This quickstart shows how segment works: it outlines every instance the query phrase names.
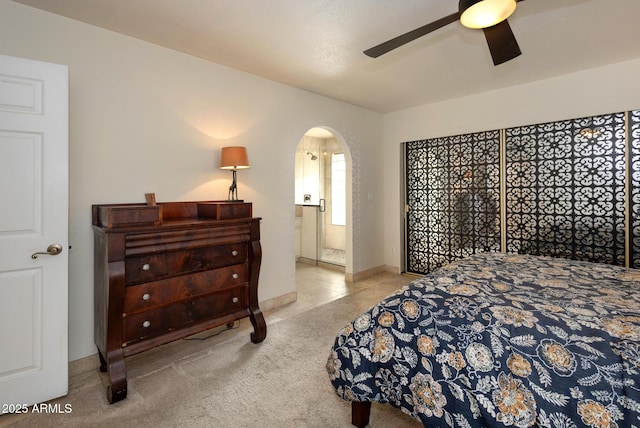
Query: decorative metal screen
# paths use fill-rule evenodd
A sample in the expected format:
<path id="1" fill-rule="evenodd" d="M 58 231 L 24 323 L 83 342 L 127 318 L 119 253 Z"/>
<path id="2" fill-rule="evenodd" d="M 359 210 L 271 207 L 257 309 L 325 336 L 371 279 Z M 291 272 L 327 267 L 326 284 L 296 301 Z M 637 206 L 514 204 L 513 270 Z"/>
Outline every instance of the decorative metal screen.
<path id="1" fill-rule="evenodd" d="M 640 268 L 640 111 L 636 110 L 629 113 L 630 161 L 630 170 L 628 175 L 630 182 L 630 207 L 631 217 L 630 222 L 631 224 L 629 237 L 630 241 L 630 267 L 636 268 Z"/>
<path id="2" fill-rule="evenodd" d="M 409 209 L 407 215 L 407 271 L 423 274 L 465 256 L 481 251 L 498 251 L 500 247 L 500 202 L 499 131 L 485 132 L 425 140 L 406 143 L 406 199 Z"/>
<path id="3" fill-rule="evenodd" d="M 506 129 L 506 223 L 507 251 L 561 257 L 619 265 L 625 265 L 625 114 L 615 114 Z"/>

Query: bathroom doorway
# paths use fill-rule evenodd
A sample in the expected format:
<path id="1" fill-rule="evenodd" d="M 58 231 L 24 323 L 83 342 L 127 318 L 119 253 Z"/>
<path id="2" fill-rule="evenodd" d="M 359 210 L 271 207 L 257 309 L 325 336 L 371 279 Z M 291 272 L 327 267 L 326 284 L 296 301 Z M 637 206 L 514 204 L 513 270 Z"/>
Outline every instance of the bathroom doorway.
<path id="1" fill-rule="evenodd" d="M 347 162 L 345 150 L 333 133 L 323 128 L 312 128 L 303 137 L 297 147 L 295 161 L 296 247 L 296 261 L 345 271 L 346 263 L 347 235 Z"/>

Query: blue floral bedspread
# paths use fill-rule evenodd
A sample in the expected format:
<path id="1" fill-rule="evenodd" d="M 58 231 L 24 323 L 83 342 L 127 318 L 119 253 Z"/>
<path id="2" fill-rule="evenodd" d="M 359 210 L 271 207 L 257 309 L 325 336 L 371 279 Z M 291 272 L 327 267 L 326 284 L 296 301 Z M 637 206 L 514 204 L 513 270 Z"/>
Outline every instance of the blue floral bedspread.
<path id="1" fill-rule="evenodd" d="M 640 271 L 608 265 L 532 256 L 485 253 L 463 259 L 412 282 L 356 318 L 339 332 L 327 362 L 327 370 L 337 394 L 346 400 L 390 403 L 430 427 L 625 427 L 640 427 Z"/>

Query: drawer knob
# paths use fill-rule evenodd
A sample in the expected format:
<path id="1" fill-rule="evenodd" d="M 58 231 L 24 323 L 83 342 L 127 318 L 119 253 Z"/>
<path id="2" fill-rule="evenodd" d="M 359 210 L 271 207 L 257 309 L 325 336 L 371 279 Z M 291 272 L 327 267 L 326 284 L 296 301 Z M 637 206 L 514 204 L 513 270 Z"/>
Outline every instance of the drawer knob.
<path id="1" fill-rule="evenodd" d="M 233 303 L 237 303 L 239 301 L 238 297 L 233 297 L 232 301 Z"/>
<path id="2" fill-rule="evenodd" d="M 233 255 L 231 256 L 235 256 L 234 257 L 238 255 L 238 251 L 237 250 L 233 250 L 231 254 Z"/>
<path id="3" fill-rule="evenodd" d="M 233 273 L 232 276 L 233 279 L 238 279 L 239 275 L 237 273 Z"/>
<path id="4" fill-rule="evenodd" d="M 143 325 L 144 328 L 148 328 L 150 326 L 150 322 L 147 320 L 148 321 L 144 321 L 142 325 Z"/>
<path id="5" fill-rule="evenodd" d="M 147 293 L 145 293 L 142 297 L 142 299 L 146 301 L 150 299 L 150 295 Z"/>
<path id="6" fill-rule="evenodd" d="M 150 264 L 146 263 L 142 266 L 142 270 L 145 271 L 151 270 L 150 269 Z"/>

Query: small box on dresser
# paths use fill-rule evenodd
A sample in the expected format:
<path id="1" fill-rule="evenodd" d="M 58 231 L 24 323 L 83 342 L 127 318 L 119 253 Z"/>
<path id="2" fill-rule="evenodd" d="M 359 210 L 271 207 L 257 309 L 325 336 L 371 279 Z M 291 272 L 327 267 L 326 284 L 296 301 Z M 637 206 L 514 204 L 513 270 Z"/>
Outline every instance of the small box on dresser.
<path id="1" fill-rule="evenodd" d="M 125 358 L 163 344 L 247 317 L 251 320 L 254 329 L 250 339 L 257 344 L 266 338 L 266 324 L 258 305 L 258 280 L 262 254 L 260 242 L 260 218 L 253 218 L 251 203 L 206 201 L 202 202 L 168 202 L 151 206 L 135 204 L 96 205 L 92 207 L 94 235 L 94 278 L 95 342 L 98 348 L 102 371 L 108 372 L 107 400 L 112 404 L 127 397 Z"/>
<path id="2" fill-rule="evenodd" d="M 252 217 L 252 204 L 241 202 L 229 202 L 227 203 L 198 203 L 198 216 L 205 218 L 211 218 L 217 220 L 222 220 L 241 217 Z"/>

